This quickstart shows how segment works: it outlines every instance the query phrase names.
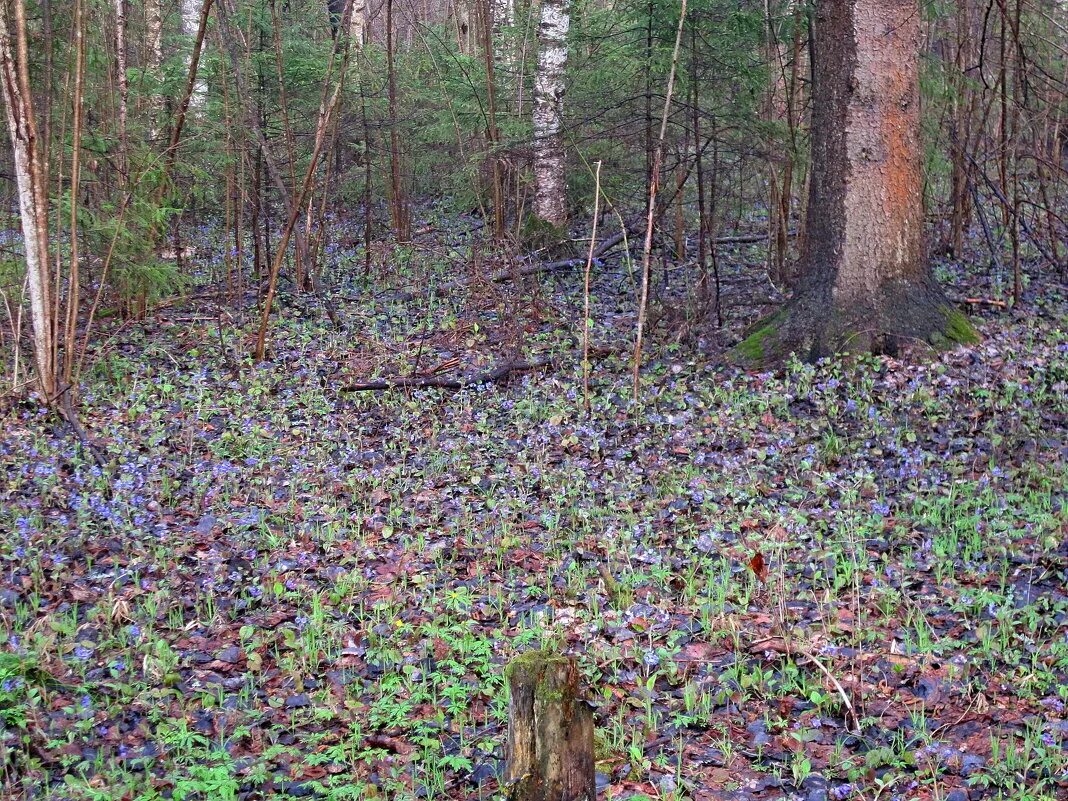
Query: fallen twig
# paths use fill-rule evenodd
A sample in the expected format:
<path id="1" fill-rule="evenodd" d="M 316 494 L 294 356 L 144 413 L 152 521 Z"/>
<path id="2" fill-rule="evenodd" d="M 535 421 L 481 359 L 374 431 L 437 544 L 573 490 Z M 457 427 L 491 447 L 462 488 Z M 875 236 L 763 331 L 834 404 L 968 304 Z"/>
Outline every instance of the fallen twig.
<path id="1" fill-rule="evenodd" d="M 812 654 L 800 649 L 796 649 L 799 654 L 812 664 L 816 666 L 833 685 L 837 691 L 841 699 L 851 718 L 855 733 L 860 733 L 861 729 L 860 721 L 851 701 L 842 685 L 834 675 Z"/>

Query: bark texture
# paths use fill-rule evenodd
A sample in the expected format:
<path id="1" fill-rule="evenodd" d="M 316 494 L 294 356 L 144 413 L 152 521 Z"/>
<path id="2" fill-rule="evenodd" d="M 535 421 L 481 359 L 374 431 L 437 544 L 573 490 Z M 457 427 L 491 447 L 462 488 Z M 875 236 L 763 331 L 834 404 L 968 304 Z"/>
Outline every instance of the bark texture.
<path id="1" fill-rule="evenodd" d="M 21 0 L 15 0 L 13 20 L 7 3 L 0 3 L 0 84 L 12 148 L 21 223 L 23 233 L 37 380 L 42 394 L 50 403 L 54 398 L 57 387 L 54 321 L 50 286 L 48 248 L 48 205 L 45 197 L 43 168 L 38 147 L 29 76 L 25 10 Z"/>
<path id="2" fill-rule="evenodd" d="M 509 798 L 513 801 L 596 801 L 594 762 L 594 733 L 592 711 L 580 697 L 580 683 L 578 670 L 573 658 L 537 650 L 517 658 L 507 667 L 510 695 L 506 777 Z"/>
<path id="3" fill-rule="evenodd" d="M 204 0 L 180 0 L 181 22 L 183 37 L 187 40 L 188 48 L 185 52 L 184 59 L 187 74 L 189 74 L 192 60 L 192 49 L 197 38 L 202 7 Z M 198 78 L 195 83 L 190 102 L 190 108 L 194 110 L 201 110 L 206 102 L 207 94 L 207 85 L 203 80 Z"/>
<path id="4" fill-rule="evenodd" d="M 538 33 L 539 48 L 538 63 L 534 86 L 534 105 L 533 116 L 535 189 L 534 208 L 535 217 L 560 227 L 567 222 L 565 158 L 561 134 L 565 88 L 565 69 L 568 56 L 567 36 L 570 25 L 570 0 L 542 0 Z"/>
<path id="5" fill-rule="evenodd" d="M 126 0 L 113 0 L 115 15 L 115 37 L 116 59 L 115 67 L 119 92 L 119 105 L 117 119 L 119 147 L 119 169 L 124 178 L 127 171 L 128 145 L 127 133 L 129 86 L 127 71 L 128 65 L 127 40 L 127 23 Z"/>
<path id="6" fill-rule="evenodd" d="M 367 7 L 366 0 L 353 0 L 349 24 L 350 45 L 357 50 L 362 50 L 366 41 L 367 15 Z"/>
<path id="7" fill-rule="evenodd" d="M 159 87 L 162 77 L 163 52 L 162 43 L 163 21 L 160 0 L 145 0 L 144 8 L 148 57 L 147 70 L 152 80 L 158 83 L 153 89 L 151 139 L 156 140 L 159 136 L 163 121 L 164 98 Z"/>
<path id="8" fill-rule="evenodd" d="M 782 311 L 762 322 L 738 348 L 739 356 L 750 362 L 776 361 L 793 351 L 810 360 L 837 352 L 895 352 L 904 342 L 922 340 L 938 345 L 971 340 L 976 336 L 964 317 L 953 311 L 934 279 L 924 257 L 919 84 L 919 0 L 821 0 L 817 4 L 809 227 L 798 295 Z"/>

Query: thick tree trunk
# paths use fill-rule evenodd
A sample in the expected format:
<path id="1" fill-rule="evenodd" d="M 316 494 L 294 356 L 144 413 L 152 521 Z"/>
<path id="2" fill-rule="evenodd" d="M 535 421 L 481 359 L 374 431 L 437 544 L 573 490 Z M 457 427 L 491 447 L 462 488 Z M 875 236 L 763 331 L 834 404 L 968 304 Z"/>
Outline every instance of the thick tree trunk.
<path id="1" fill-rule="evenodd" d="M 538 33 L 539 47 L 538 65 L 534 86 L 534 106 L 533 117 L 535 190 L 534 213 L 537 218 L 557 226 L 565 226 L 567 219 L 565 158 L 561 133 L 565 87 L 564 73 L 568 55 L 567 36 L 570 25 L 570 0 L 542 0 Z"/>
<path id="2" fill-rule="evenodd" d="M 24 243 L 35 360 L 39 388 L 46 401 L 53 402 L 57 388 L 55 344 L 55 321 L 50 289 L 48 249 L 48 209 L 44 191 L 44 177 L 38 146 L 32 99 L 30 92 L 25 10 L 22 0 L 15 0 L 13 21 L 7 3 L 0 4 L 0 83 L 14 158 L 14 165 Z"/>
<path id="3" fill-rule="evenodd" d="M 777 361 L 793 351 L 810 360 L 837 352 L 895 352 L 902 343 L 919 340 L 939 345 L 974 340 L 975 332 L 960 313 L 952 310 L 926 264 L 922 235 L 923 214 L 919 93 L 919 10 L 917 0 L 823 0 L 817 3 L 811 175 L 809 206 L 812 210 L 799 290 L 788 306 L 760 324 L 737 349 L 743 361 Z"/>

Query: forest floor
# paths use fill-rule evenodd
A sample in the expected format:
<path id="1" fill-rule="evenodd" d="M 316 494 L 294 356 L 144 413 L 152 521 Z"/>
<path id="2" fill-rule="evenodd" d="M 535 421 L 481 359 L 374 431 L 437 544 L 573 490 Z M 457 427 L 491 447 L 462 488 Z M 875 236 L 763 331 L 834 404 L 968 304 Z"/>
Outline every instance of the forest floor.
<path id="1" fill-rule="evenodd" d="M 42 410 L 22 400 L 0 410 L 0 609 L 8 637 L 0 657 L 0 758 L 7 797 L 102 799 L 480 799 L 499 798 L 506 720 L 505 663 L 526 650 L 546 646 L 576 653 L 596 707 L 598 783 L 605 799 L 1062 799 L 1068 797 L 1068 300 L 1054 279 L 1037 279 L 1020 312 L 975 304 L 982 344 L 922 359 L 869 358 L 755 374 L 724 366 L 717 354 L 755 313 L 751 297 L 776 298 L 757 268 L 724 267 L 726 330 L 705 316 L 674 313 L 654 328 L 639 405 L 632 404 L 628 360 L 634 320 L 632 283 L 614 261 L 596 270 L 590 415 L 584 411 L 578 336 L 582 329 L 581 274 L 563 273 L 514 288 L 483 283 L 440 297 L 426 291 L 456 269 L 458 245 L 431 237 L 391 255 L 393 282 L 332 279 L 346 331 L 335 331 L 312 302 L 287 296 L 266 364 L 247 358 L 252 324 L 202 294 L 139 321 L 102 318 L 83 382 L 82 417 L 104 467 Z M 547 367 L 461 390 L 341 391 L 368 377 L 420 374 L 458 375 L 517 356 L 552 358 Z M 953 297 L 997 298 L 999 285 L 945 264 L 939 270 Z M 330 250 L 339 271 L 363 269 L 343 247 Z M 724 264 L 758 259 L 759 247 L 724 256 Z M 670 277 L 680 292 L 696 279 L 682 269 Z"/>

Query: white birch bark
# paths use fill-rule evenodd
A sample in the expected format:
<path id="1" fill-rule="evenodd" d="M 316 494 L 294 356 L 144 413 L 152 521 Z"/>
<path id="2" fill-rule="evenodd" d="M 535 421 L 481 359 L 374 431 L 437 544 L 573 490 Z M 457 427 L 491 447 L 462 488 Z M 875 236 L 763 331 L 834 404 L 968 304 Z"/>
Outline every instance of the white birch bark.
<path id="1" fill-rule="evenodd" d="M 35 360 L 41 393 L 49 400 L 55 397 L 56 385 L 53 308 L 51 303 L 47 245 L 47 210 L 43 196 L 43 178 L 36 148 L 37 137 L 25 63 L 17 64 L 12 40 L 8 4 L 0 2 L 0 81 L 13 154 L 21 222 L 23 232 Z M 26 61 L 23 0 L 16 0 L 16 21 L 20 60 Z"/>
<path id="2" fill-rule="evenodd" d="M 127 134 L 129 87 L 127 72 L 128 66 L 126 33 L 127 27 L 126 0 L 114 0 L 114 6 L 116 21 L 116 68 L 119 93 L 118 127 L 120 170 L 126 176 L 128 147 Z"/>
<path id="3" fill-rule="evenodd" d="M 192 59 L 191 50 L 198 33 L 201 13 L 204 0 L 179 0 L 180 6 L 182 33 L 185 40 L 183 60 L 188 74 Z M 203 109 L 207 95 L 207 87 L 205 82 L 198 78 L 194 85 L 194 89 L 190 99 L 190 109 L 197 111 Z"/>
<path id="4" fill-rule="evenodd" d="M 565 85 L 565 68 L 568 55 L 567 36 L 570 25 L 570 0 L 542 0 L 538 33 L 539 47 L 538 64 L 534 85 L 534 107 L 533 114 L 535 190 L 534 213 L 538 218 L 562 226 L 567 220 L 565 158 L 561 134 Z"/>
<path id="5" fill-rule="evenodd" d="M 515 21 L 515 4 L 514 0 L 492 0 L 494 33 L 497 34 L 504 28 L 513 26 Z"/>
<path id="6" fill-rule="evenodd" d="M 352 3 L 349 25 L 349 33 L 351 45 L 358 50 L 363 49 L 366 41 L 367 17 L 367 5 L 366 0 L 353 0 Z"/>
<path id="7" fill-rule="evenodd" d="M 151 139 L 154 141 L 158 139 L 162 122 L 163 102 L 163 97 L 160 91 L 160 83 L 162 79 L 162 67 L 163 61 L 162 38 L 163 21 L 160 0 L 145 0 L 146 49 L 148 58 L 147 69 L 155 85 L 151 111 Z"/>

